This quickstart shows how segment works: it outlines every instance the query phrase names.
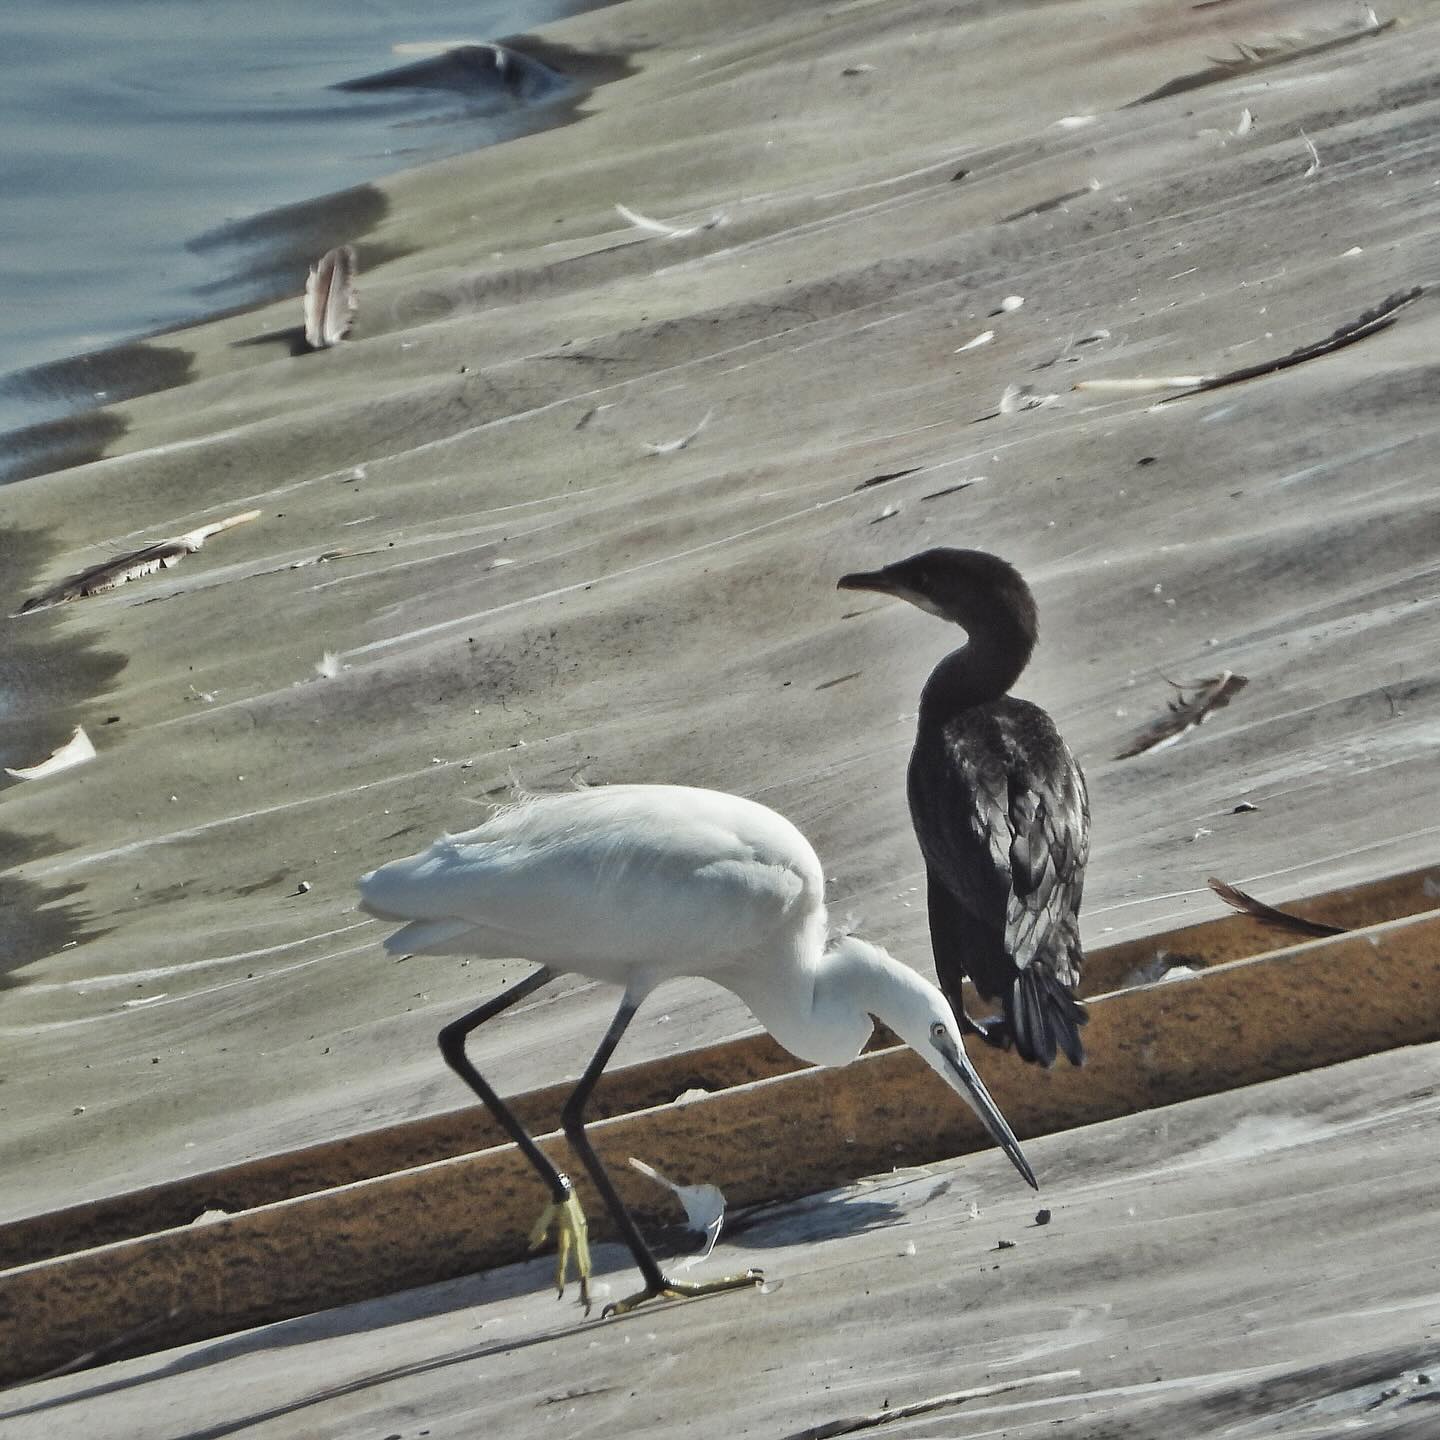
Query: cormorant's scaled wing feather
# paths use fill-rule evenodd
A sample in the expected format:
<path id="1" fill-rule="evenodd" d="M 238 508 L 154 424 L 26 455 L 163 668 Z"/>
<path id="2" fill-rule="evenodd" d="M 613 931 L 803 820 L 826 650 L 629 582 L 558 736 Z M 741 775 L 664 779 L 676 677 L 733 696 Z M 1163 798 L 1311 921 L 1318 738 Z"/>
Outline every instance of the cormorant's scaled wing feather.
<path id="1" fill-rule="evenodd" d="M 1082 958 L 1077 919 L 1088 852 L 1088 802 L 1083 775 L 1046 720 L 1044 735 L 1036 733 L 1033 707 L 1020 708 L 984 717 L 981 735 L 953 726 L 947 737 L 947 765 L 912 770 L 909 802 L 930 878 L 929 908 L 937 971 L 951 1004 L 959 1008 L 959 971 L 970 979 L 983 996 L 1004 1004 L 1018 1047 L 1028 1057 L 1050 1064 L 1057 1044 L 1073 1057 L 1082 1053 L 1076 1028 L 1084 1019 L 1068 993 L 1079 983 Z"/>
<path id="2" fill-rule="evenodd" d="M 1080 772 L 1072 764 L 1056 789 L 1011 789 L 1008 814 L 1010 887 L 1006 919 L 1006 946 L 1018 967 L 1024 968 L 1041 958 L 1059 981 L 1072 989 L 1080 980 L 1080 951 L 1075 931 L 1088 852 L 1088 799 Z"/>

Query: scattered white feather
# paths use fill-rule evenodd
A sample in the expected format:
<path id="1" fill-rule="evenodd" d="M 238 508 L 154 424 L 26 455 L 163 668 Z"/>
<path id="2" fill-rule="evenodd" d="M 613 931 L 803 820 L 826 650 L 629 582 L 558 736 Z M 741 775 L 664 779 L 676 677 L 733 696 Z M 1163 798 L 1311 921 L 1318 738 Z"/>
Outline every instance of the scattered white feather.
<path id="1" fill-rule="evenodd" d="M 641 214 L 618 202 L 614 208 L 626 222 L 643 231 L 666 239 L 683 239 L 716 227 L 722 223 L 726 217 L 722 212 L 716 212 L 709 220 L 690 226 L 678 227 Z"/>
<path id="2" fill-rule="evenodd" d="M 1093 123 L 1097 117 L 1093 115 L 1076 115 L 1064 116 L 1053 122 L 1055 127 L 1065 129 L 1078 129 Z"/>
<path id="3" fill-rule="evenodd" d="M 1241 138 L 1249 134 L 1253 126 L 1253 114 L 1247 106 L 1242 112 L 1236 128 L 1232 133 L 1233 138 Z"/>
<path id="4" fill-rule="evenodd" d="M 1008 415 L 1027 410 L 1049 406 L 1058 402 L 1058 395 L 1041 393 L 1029 385 L 1010 384 L 1003 393 L 999 405 L 999 414 Z"/>
<path id="5" fill-rule="evenodd" d="M 685 1262 L 684 1269 L 707 1258 L 717 1242 L 723 1223 L 726 1205 L 725 1197 L 719 1188 L 711 1184 L 681 1185 L 671 1180 L 653 1167 L 632 1156 L 628 1162 L 635 1170 L 676 1195 L 685 1209 L 687 1227 L 706 1236 L 706 1243 L 702 1252 Z"/>
<path id="6" fill-rule="evenodd" d="M 1362 247 L 1356 245 L 1344 252 L 1342 258 L 1349 258 L 1364 254 Z"/>
<path id="7" fill-rule="evenodd" d="M 684 449 L 699 436 L 712 418 L 714 411 L 712 406 L 705 414 L 693 430 L 676 440 L 660 443 L 642 442 L 648 454 L 657 456 L 675 453 Z"/>
<path id="8" fill-rule="evenodd" d="M 1073 390 L 1104 394 L 1150 393 L 1163 390 L 1192 388 L 1204 383 L 1212 377 L 1201 375 L 1179 375 L 1164 377 L 1123 377 L 1101 378 L 1078 381 L 1072 386 Z"/>
<path id="9" fill-rule="evenodd" d="M 452 50 L 466 48 L 484 48 L 487 42 L 477 40 L 457 39 L 445 41 L 398 42 L 391 45 L 391 52 L 398 56 L 428 56 L 444 54 Z"/>
<path id="10" fill-rule="evenodd" d="M 337 677 L 343 668 L 337 654 L 328 650 L 323 653 L 321 658 L 314 667 L 318 677 L 327 679 Z"/>
<path id="11" fill-rule="evenodd" d="M 341 245 L 330 250 L 310 268 L 305 289 L 303 307 L 306 342 L 314 349 L 328 348 L 336 344 L 349 333 L 358 304 L 358 295 L 354 284 L 357 271 L 356 253 L 351 245 Z"/>
<path id="12" fill-rule="evenodd" d="M 1319 173 L 1321 166 L 1321 160 L 1317 149 L 1313 142 L 1301 127 L 1300 134 L 1311 156 L 1311 162 L 1304 174 L 1303 178 L 1310 178 Z"/>
<path id="13" fill-rule="evenodd" d="M 977 348 L 990 342 L 994 337 L 995 332 L 987 329 L 956 349 L 954 353 L 960 353 Z"/>
<path id="14" fill-rule="evenodd" d="M 29 780 L 44 778 L 82 764 L 96 758 L 96 750 L 82 726 L 76 726 L 71 738 L 44 760 L 31 766 L 14 768 L 6 767 L 6 773 L 14 779 Z"/>
<path id="15" fill-rule="evenodd" d="M 1019 309 L 1025 304 L 1024 297 L 1017 295 L 1008 295 L 1002 299 L 997 308 L 997 313 L 1009 313 Z"/>

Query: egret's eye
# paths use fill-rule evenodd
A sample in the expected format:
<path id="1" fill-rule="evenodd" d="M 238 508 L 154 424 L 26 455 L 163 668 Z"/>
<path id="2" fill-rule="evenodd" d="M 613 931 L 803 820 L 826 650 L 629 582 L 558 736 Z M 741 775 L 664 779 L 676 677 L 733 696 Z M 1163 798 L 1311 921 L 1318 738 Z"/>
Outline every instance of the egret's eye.
<path id="1" fill-rule="evenodd" d="M 930 1028 L 930 1032 L 932 1040 L 939 1041 L 947 1037 L 947 1029 L 943 1022 L 935 1021 Z"/>

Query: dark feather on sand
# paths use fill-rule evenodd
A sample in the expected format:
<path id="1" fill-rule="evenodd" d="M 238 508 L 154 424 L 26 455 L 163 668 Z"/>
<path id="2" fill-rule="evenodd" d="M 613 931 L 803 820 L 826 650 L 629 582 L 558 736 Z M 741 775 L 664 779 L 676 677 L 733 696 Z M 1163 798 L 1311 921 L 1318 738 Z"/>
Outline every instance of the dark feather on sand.
<path id="1" fill-rule="evenodd" d="M 261 511 L 253 510 L 235 515 L 180 535 L 159 541 L 88 567 L 47 590 L 27 599 L 18 613 L 22 614 L 111 590 L 125 583 L 172 567 L 185 557 L 201 549 L 207 539 L 227 529 L 258 519 Z"/>
<path id="2" fill-rule="evenodd" d="M 1247 677 L 1226 670 L 1221 675 L 1200 681 L 1189 687 L 1176 686 L 1177 694 L 1168 704 L 1167 713 L 1138 733 L 1130 743 L 1116 755 L 1116 759 L 1129 758 L 1176 742 L 1184 733 L 1198 725 L 1214 710 L 1227 705 L 1232 697 L 1248 683 Z"/>
<path id="3" fill-rule="evenodd" d="M 1346 933 L 1346 927 L 1311 920 L 1271 906 L 1215 877 L 1208 877 L 1207 884 L 1220 899 L 1238 911 L 1271 926 L 1311 937 L 1323 937 Z"/>

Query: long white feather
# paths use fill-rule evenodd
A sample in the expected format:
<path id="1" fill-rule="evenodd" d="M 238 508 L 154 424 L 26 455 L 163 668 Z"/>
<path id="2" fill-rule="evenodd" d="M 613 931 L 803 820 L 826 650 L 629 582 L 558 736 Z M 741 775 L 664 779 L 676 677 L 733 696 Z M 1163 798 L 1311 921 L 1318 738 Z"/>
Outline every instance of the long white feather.
<path id="1" fill-rule="evenodd" d="M 97 752 L 82 726 L 77 726 L 70 739 L 44 760 L 28 767 L 6 768 L 6 774 L 16 779 L 31 780 L 43 778 L 77 766 L 95 758 Z"/>

